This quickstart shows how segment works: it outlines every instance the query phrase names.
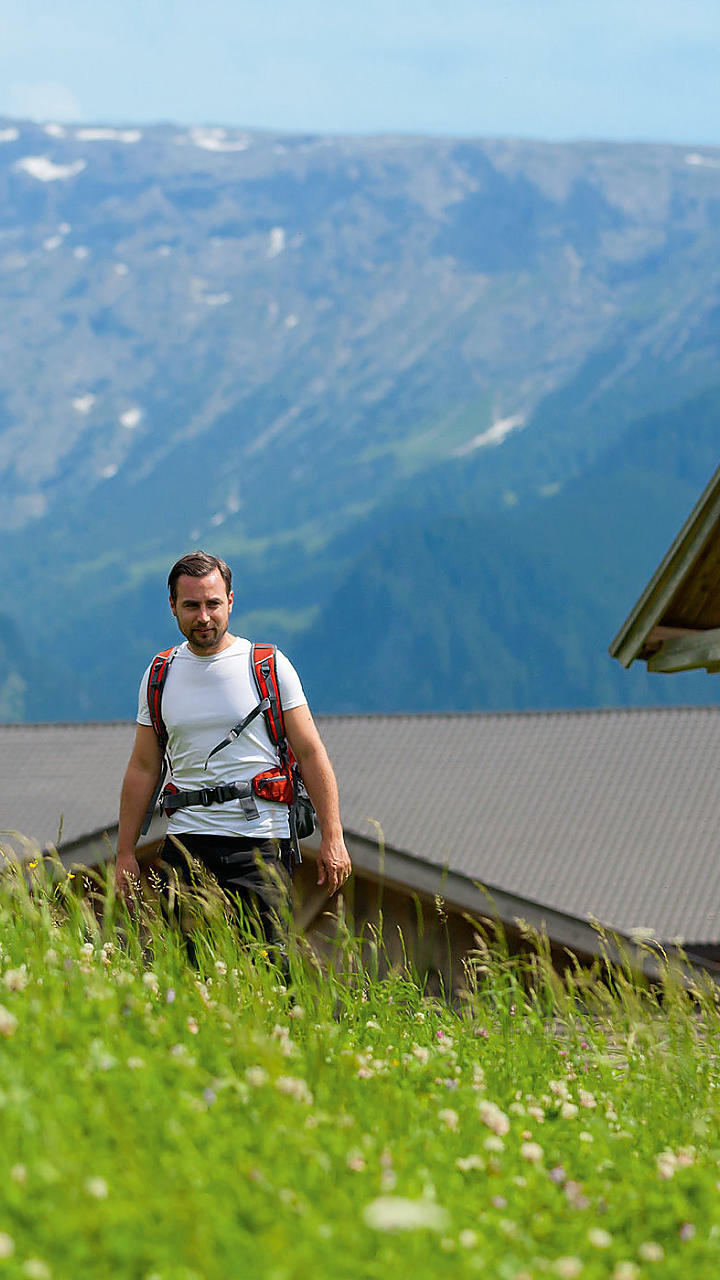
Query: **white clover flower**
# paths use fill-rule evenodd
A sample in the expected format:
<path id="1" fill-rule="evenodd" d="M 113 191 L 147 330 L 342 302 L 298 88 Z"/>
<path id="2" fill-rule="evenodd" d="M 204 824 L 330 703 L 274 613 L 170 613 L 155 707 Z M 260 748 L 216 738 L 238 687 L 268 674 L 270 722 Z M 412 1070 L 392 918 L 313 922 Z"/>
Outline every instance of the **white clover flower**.
<path id="1" fill-rule="evenodd" d="M 215 960 L 215 968 L 217 972 L 220 976 L 227 976 L 227 964 L 222 960 Z"/>
<path id="2" fill-rule="evenodd" d="M 25 1165 L 20 1163 L 17 1163 L 12 1166 L 10 1170 L 10 1177 L 17 1183 L 23 1185 L 27 1183 L 27 1169 Z"/>
<path id="3" fill-rule="evenodd" d="M 138 1070 L 144 1068 L 145 1062 L 141 1057 L 132 1056 L 127 1059 L 127 1065 L 130 1070 Z"/>
<path id="4" fill-rule="evenodd" d="M 638 1248 L 638 1254 L 643 1262 L 659 1262 L 664 1260 L 665 1254 L 663 1246 L 654 1241 L 648 1241 L 640 1244 Z"/>
<path id="5" fill-rule="evenodd" d="M 622 1260 L 617 1263 L 611 1275 L 611 1280 L 638 1280 L 640 1273 L 640 1269 L 634 1262 L 627 1260 Z"/>
<path id="6" fill-rule="evenodd" d="M 373 1019 L 366 1020 L 365 1027 L 368 1030 L 379 1031 L 382 1029 L 380 1025 L 377 1021 Z"/>
<path id="7" fill-rule="evenodd" d="M 563 1256 L 556 1259 L 552 1265 L 554 1272 L 564 1280 L 574 1280 L 581 1275 L 584 1265 L 581 1259 L 575 1256 Z"/>
<path id="8" fill-rule="evenodd" d="M 307 1085 L 306 1081 L 298 1077 L 286 1076 L 279 1076 L 275 1082 L 276 1087 L 278 1091 L 297 1100 L 298 1101 L 307 1105 L 311 1105 L 313 1101 L 313 1096 Z"/>
<path id="9" fill-rule="evenodd" d="M 544 1122 L 545 1117 L 545 1113 L 542 1107 L 534 1105 L 527 1108 L 527 1114 L 540 1123 Z"/>
<path id="10" fill-rule="evenodd" d="M 576 1119 L 579 1113 L 579 1108 L 575 1103 L 568 1101 L 564 1101 L 561 1106 L 560 1113 L 563 1119 Z"/>
<path id="11" fill-rule="evenodd" d="M 496 1104 L 487 1099 L 483 1099 L 478 1102 L 478 1111 L 481 1121 L 497 1135 L 501 1136 L 507 1134 L 510 1128 L 510 1122 L 508 1117 Z"/>
<path id="12" fill-rule="evenodd" d="M 251 1066 L 246 1069 L 245 1075 L 248 1082 L 252 1087 L 261 1087 L 267 1083 L 269 1073 L 260 1066 Z"/>
<path id="13" fill-rule="evenodd" d="M 18 1020 L 15 1015 L 5 1008 L 4 1006 L 0 1005 L 0 1035 L 8 1037 L 14 1034 L 18 1025 Z"/>
<path id="14" fill-rule="evenodd" d="M 448 1228 L 449 1216 L 446 1211 L 433 1202 L 425 1199 L 413 1200 L 401 1197 L 389 1196 L 380 1196 L 365 1206 L 362 1216 L 366 1225 L 372 1229 L 385 1231 L 406 1230 L 419 1230 L 443 1231 Z"/>
<path id="15" fill-rule="evenodd" d="M 583 1108 L 591 1109 L 595 1108 L 597 1104 L 594 1095 L 588 1091 L 581 1089 L 578 1092 L 578 1096 L 580 1104 Z"/>
<path id="16" fill-rule="evenodd" d="M 478 1237 L 476 1232 L 471 1229 L 464 1229 L 459 1233 L 458 1240 L 459 1244 L 464 1248 L 470 1249 L 475 1247 L 478 1242 Z"/>
<path id="17" fill-rule="evenodd" d="M 610 1247 L 612 1243 L 612 1237 L 610 1233 L 604 1229 L 599 1227 L 593 1227 L 589 1229 L 587 1238 L 590 1244 L 594 1247 L 600 1249 L 605 1249 Z"/>
<path id="18" fill-rule="evenodd" d="M 466 1157 L 458 1157 L 455 1162 L 457 1168 L 464 1172 L 468 1172 L 477 1170 L 484 1171 L 486 1166 L 484 1158 L 478 1154 L 474 1153 Z"/>
<path id="19" fill-rule="evenodd" d="M 366 1168 L 366 1161 L 361 1152 L 355 1150 L 348 1153 L 346 1160 L 346 1164 L 349 1170 L 357 1172 L 363 1172 Z"/>
<path id="20" fill-rule="evenodd" d="M 543 1149 L 539 1144 L 531 1141 L 528 1141 L 521 1144 L 520 1149 L 520 1154 L 522 1158 L 532 1163 L 537 1163 L 541 1162 L 544 1154 Z"/>
<path id="21" fill-rule="evenodd" d="M 81 956 L 86 959 L 93 957 L 95 949 L 93 942 L 86 942 L 80 946 L 79 951 Z"/>
<path id="22" fill-rule="evenodd" d="M 671 1180 L 674 1176 L 678 1166 L 678 1160 L 674 1153 L 668 1149 L 658 1154 L 655 1158 L 657 1172 L 659 1177 L 663 1180 Z"/>
<path id="23" fill-rule="evenodd" d="M 302 1020 L 305 1016 L 305 1009 L 299 1005 L 294 1005 L 289 1012 L 288 1015 L 292 1020 Z"/>
<path id="24" fill-rule="evenodd" d="M 452 1132 L 457 1132 L 459 1125 L 459 1115 L 454 1109 L 448 1108 L 444 1108 L 439 1111 L 438 1116 L 439 1120 Z"/>
<path id="25" fill-rule="evenodd" d="M 493 1153 L 500 1153 L 504 1151 L 504 1142 L 501 1136 L 493 1134 L 490 1134 L 484 1141 L 483 1145 L 486 1150 Z"/>
<path id="26" fill-rule="evenodd" d="M 197 1035 L 199 1031 L 199 1027 L 197 1022 L 195 1018 L 189 1015 L 186 1020 L 186 1024 L 188 1032 L 193 1035 Z"/>
<path id="27" fill-rule="evenodd" d="M 430 1058 L 430 1053 L 429 1049 L 423 1046 L 414 1045 L 412 1051 L 413 1056 L 423 1065 L 427 1064 Z"/>
<path id="28" fill-rule="evenodd" d="M 551 1080 L 548 1085 L 550 1092 L 562 1101 L 569 1101 L 570 1097 L 570 1093 L 567 1084 L 563 1081 Z"/>
<path id="29" fill-rule="evenodd" d="M 109 1193 L 109 1188 L 107 1182 L 104 1178 L 95 1176 L 87 1179 L 85 1183 L 85 1188 L 88 1194 L 96 1199 L 106 1199 Z"/>
<path id="30" fill-rule="evenodd" d="M 38 1258 L 29 1258 L 22 1264 L 22 1273 L 31 1280 L 51 1280 L 51 1271 L 48 1265 L 42 1260 Z"/>
<path id="31" fill-rule="evenodd" d="M 13 1239 L 6 1232 L 0 1232 L 0 1260 L 7 1259 L 13 1255 L 15 1247 Z"/>
<path id="32" fill-rule="evenodd" d="M 144 972 L 142 979 L 143 985 L 151 991 L 156 992 L 159 990 L 159 981 L 157 976 L 153 971 Z"/>
<path id="33" fill-rule="evenodd" d="M 594 1138 L 593 1134 L 587 1131 L 581 1131 L 578 1136 L 580 1141 L 587 1143 L 594 1143 Z"/>
<path id="34" fill-rule="evenodd" d="M 19 968 L 7 970 L 3 976 L 3 983 L 7 990 L 21 992 L 26 988 L 28 981 L 26 964 L 22 964 Z"/>

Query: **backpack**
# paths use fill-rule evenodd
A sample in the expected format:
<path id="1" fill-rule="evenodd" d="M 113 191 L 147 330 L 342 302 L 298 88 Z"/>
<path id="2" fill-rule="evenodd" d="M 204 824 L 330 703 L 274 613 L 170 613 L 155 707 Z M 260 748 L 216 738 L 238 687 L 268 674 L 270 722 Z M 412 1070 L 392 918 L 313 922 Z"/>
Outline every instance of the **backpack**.
<path id="1" fill-rule="evenodd" d="M 263 714 L 270 739 L 278 754 L 279 765 L 262 772 L 252 779 L 252 789 L 257 796 L 288 805 L 291 843 L 296 862 L 302 862 L 298 841 L 312 834 L 315 824 L 315 812 L 302 780 L 298 764 L 287 739 L 276 668 L 276 645 L 253 644 L 251 648 L 250 665 L 260 701 L 242 721 L 231 729 L 225 739 L 214 747 L 205 762 L 237 738 L 259 714 Z M 170 667 L 178 651 L 177 647 L 160 652 L 154 657 L 149 671 L 147 697 L 150 717 L 163 754 L 162 772 L 145 818 L 141 834 L 147 833 L 167 772 L 167 730 L 162 717 L 162 696 Z M 181 807 L 175 800 L 184 794 L 168 786 L 173 809 Z"/>

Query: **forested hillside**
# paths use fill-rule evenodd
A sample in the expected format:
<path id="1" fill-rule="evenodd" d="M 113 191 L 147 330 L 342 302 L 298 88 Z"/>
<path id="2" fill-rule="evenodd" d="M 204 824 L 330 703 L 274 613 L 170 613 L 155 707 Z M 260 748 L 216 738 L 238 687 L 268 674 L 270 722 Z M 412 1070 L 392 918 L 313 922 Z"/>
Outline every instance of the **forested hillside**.
<path id="1" fill-rule="evenodd" d="M 24 600 L 0 603 L 0 718 L 132 717 L 138 678 L 151 653 L 174 639 L 163 588 L 169 563 L 196 544 L 227 556 L 236 571 L 235 629 L 280 642 L 299 663 L 314 704 L 323 710 L 541 707 L 710 698 L 714 686 L 702 677 L 654 678 L 622 671 L 607 658 L 607 644 L 718 462 L 716 410 L 720 404 L 720 153 L 677 147 L 422 139 L 289 137 L 218 129 L 93 129 L 0 120 L 0 549 Z"/>

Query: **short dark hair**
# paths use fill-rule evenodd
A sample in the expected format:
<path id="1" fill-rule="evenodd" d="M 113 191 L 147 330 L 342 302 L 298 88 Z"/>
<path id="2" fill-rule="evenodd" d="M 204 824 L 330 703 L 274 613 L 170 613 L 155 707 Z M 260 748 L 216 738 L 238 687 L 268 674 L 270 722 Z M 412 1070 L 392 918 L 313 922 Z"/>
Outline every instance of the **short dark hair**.
<path id="1" fill-rule="evenodd" d="M 224 581 L 228 597 L 232 589 L 232 574 L 230 568 L 224 561 L 201 550 L 197 550 L 182 557 L 173 565 L 168 577 L 168 585 L 171 599 L 175 604 L 177 591 L 177 581 L 181 574 L 197 578 L 203 578 L 218 569 Z"/>

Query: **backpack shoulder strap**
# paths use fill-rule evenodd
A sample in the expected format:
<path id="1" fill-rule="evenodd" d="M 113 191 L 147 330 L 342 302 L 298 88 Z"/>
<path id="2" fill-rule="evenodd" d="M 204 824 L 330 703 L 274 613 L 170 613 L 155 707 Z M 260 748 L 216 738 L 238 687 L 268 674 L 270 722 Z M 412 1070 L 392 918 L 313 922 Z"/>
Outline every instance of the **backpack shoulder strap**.
<path id="1" fill-rule="evenodd" d="M 177 652 L 177 646 L 157 654 L 153 659 L 151 664 L 148 678 L 147 695 L 148 706 L 152 725 L 164 751 L 167 744 L 168 735 L 162 715 L 162 698 L 163 692 L 171 664 Z"/>
<path id="2" fill-rule="evenodd" d="M 276 670 L 276 646 L 268 644 L 253 644 L 251 651 L 251 669 L 261 701 L 267 699 L 269 704 L 264 713 L 269 735 L 274 745 L 280 750 L 287 749 L 287 744 L 283 712 Z"/>

